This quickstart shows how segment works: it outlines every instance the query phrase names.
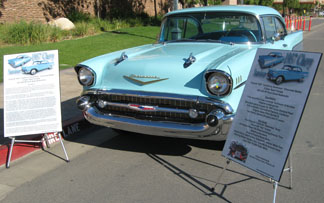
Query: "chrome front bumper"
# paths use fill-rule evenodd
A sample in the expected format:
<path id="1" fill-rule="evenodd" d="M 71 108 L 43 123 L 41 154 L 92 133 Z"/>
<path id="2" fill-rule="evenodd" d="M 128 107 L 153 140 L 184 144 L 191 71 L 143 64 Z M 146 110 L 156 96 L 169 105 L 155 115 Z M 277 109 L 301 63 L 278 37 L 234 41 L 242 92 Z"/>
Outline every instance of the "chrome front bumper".
<path id="1" fill-rule="evenodd" d="M 209 140 L 225 140 L 235 115 L 234 113 L 228 113 L 232 111 L 227 110 L 228 112 L 224 113 L 217 111 L 213 111 L 213 113 L 209 113 L 206 117 L 206 121 L 201 123 L 186 123 L 170 121 L 164 121 L 144 120 L 124 115 L 117 115 L 113 113 L 104 113 L 98 109 L 95 105 L 87 100 L 86 96 L 81 96 L 77 101 L 79 108 L 82 109 L 85 117 L 89 122 L 97 125 L 109 127 L 116 129 L 151 135 L 164 136 L 182 138 L 196 139 Z M 213 122 L 207 121 L 208 115 L 211 118 L 215 118 L 218 122 Z M 221 103 L 222 108 L 227 107 L 231 107 L 228 105 L 224 105 L 224 103 Z M 215 102 L 219 105 L 219 101 Z"/>

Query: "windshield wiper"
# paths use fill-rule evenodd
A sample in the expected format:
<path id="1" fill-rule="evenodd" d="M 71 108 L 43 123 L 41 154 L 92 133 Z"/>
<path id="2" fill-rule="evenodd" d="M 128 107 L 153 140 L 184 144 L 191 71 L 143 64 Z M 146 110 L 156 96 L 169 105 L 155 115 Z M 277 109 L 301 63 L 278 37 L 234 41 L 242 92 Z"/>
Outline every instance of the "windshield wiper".
<path id="1" fill-rule="evenodd" d="M 172 40 L 161 42 L 164 43 L 180 42 L 213 42 L 225 44 L 234 45 L 235 43 L 228 41 L 219 40 L 207 39 L 180 39 L 176 40 Z"/>
<path id="2" fill-rule="evenodd" d="M 235 43 L 228 41 L 219 40 L 209 39 L 198 39 L 195 41 L 204 42 L 213 42 L 225 44 L 234 45 Z"/>
<path id="3" fill-rule="evenodd" d="M 194 42 L 198 40 L 194 39 L 188 39 L 184 38 L 184 39 L 173 40 L 165 41 L 166 43 L 175 42 Z"/>

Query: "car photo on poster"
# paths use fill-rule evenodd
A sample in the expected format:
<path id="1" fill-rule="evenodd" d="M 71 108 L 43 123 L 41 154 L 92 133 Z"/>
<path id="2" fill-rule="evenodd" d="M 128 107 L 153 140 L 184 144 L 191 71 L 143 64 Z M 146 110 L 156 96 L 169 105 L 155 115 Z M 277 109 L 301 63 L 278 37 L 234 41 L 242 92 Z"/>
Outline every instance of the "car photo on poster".
<path id="1" fill-rule="evenodd" d="M 27 55 L 20 55 L 15 58 L 11 59 L 8 60 L 8 64 L 12 66 L 14 68 L 16 68 L 25 64 L 29 62 L 30 60 L 31 62 L 31 57 Z"/>
<path id="2" fill-rule="evenodd" d="M 243 162 L 245 162 L 248 156 L 248 151 L 246 147 L 242 144 L 236 141 L 233 141 L 230 146 L 229 149 L 230 150 L 228 154 L 230 157 L 234 158 Z"/>
<path id="3" fill-rule="evenodd" d="M 275 82 L 275 84 L 279 85 L 280 84 L 283 82 L 288 81 L 294 81 L 303 82 L 306 77 L 308 76 L 308 72 L 304 72 L 302 68 L 300 66 L 294 65 L 285 65 L 280 69 L 269 69 L 267 76 L 268 79 Z"/>
<path id="4" fill-rule="evenodd" d="M 269 68 L 270 68 L 274 66 L 283 62 L 284 60 L 284 56 L 283 58 L 282 53 L 278 52 L 271 52 L 267 55 L 261 55 L 258 60 L 259 64 L 262 69 Z"/>
<path id="5" fill-rule="evenodd" d="M 41 60 L 43 61 L 35 61 L 34 60 L 33 65 L 29 66 L 23 66 L 22 68 L 22 72 L 26 74 L 29 74 L 34 75 L 38 72 L 44 70 L 48 70 L 52 68 L 54 64 L 53 62 L 50 62 L 46 60 Z"/>

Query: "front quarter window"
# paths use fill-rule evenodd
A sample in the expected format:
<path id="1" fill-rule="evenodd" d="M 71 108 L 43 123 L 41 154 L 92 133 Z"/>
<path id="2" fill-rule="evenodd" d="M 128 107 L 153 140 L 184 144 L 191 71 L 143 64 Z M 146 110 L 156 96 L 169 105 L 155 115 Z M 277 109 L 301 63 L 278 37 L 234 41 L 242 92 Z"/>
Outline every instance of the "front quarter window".
<path id="1" fill-rule="evenodd" d="M 286 32 L 284 26 L 280 20 L 276 17 L 272 16 L 265 16 L 264 15 L 263 20 L 265 31 L 266 40 L 269 41 L 273 40 L 273 37 L 275 37 L 277 33 L 278 34 L 281 36 L 287 35 L 286 34 Z"/>
<path id="2" fill-rule="evenodd" d="M 168 41 L 185 39 L 189 39 L 199 34 L 199 23 L 192 18 L 188 17 L 175 17 L 173 18 L 168 18 L 165 22 L 165 27 L 162 40 L 164 41 Z"/>

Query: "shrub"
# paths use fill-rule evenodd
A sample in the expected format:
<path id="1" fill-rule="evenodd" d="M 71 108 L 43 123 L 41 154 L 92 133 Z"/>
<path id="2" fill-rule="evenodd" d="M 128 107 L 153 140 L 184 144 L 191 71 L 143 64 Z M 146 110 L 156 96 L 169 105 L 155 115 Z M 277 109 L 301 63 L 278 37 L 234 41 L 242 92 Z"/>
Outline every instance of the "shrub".
<path id="1" fill-rule="evenodd" d="M 70 12 L 69 12 L 66 17 L 73 22 L 87 22 L 91 20 L 91 17 L 89 13 L 85 13 L 75 10 Z"/>
<path id="2" fill-rule="evenodd" d="M 60 41 L 66 37 L 66 36 L 70 35 L 69 31 L 64 31 L 57 27 L 53 26 L 49 35 L 49 40 L 52 42 L 56 42 Z"/>
<path id="3" fill-rule="evenodd" d="M 28 23 L 24 21 L 20 21 L 19 23 L 5 25 L 6 29 L 2 32 L 4 33 L 3 40 L 4 42 L 12 44 L 23 44 L 21 45 L 30 44 L 35 44 L 40 43 L 44 41 L 47 41 L 49 34 L 49 27 L 42 24 L 38 22 L 32 22 Z"/>
<path id="4" fill-rule="evenodd" d="M 75 29 L 72 30 L 72 35 L 75 37 L 84 37 L 82 36 L 92 35 L 96 33 L 96 30 L 94 25 L 92 24 L 87 23 L 83 22 L 79 22 L 81 23 L 76 23 L 75 25 Z"/>

